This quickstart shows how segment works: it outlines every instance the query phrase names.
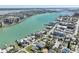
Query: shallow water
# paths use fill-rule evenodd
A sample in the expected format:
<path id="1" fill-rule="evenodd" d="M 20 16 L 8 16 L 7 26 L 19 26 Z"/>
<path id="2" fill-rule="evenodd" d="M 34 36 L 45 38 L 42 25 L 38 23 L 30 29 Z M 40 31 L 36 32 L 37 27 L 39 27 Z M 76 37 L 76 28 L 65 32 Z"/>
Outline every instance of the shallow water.
<path id="1" fill-rule="evenodd" d="M 55 21 L 58 16 L 62 14 L 64 15 L 67 13 L 57 13 L 53 12 L 55 13 L 50 13 L 40 14 L 33 16 L 27 19 L 24 19 L 26 20 L 16 25 L 4 28 L 0 28 L 0 48 L 4 47 L 5 44 L 13 44 L 15 40 L 20 39 L 30 34 L 41 30 L 44 26 L 44 24 L 46 24 L 52 21 Z"/>

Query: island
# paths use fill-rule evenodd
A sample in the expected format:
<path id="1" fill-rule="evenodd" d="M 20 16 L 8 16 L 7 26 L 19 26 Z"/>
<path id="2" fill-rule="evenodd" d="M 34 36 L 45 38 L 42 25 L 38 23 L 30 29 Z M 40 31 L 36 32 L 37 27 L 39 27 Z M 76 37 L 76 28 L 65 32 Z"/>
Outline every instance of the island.
<path id="1" fill-rule="evenodd" d="M 0 9 L 1 10 L 5 10 L 3 11 L 8 10 L 22 10 L 18 12 L 12 12 L 7 14 L 1 15 L 0 16 L 0 27 L 4 27 L 14 25 L 19 23 L 25 20 L 25 18 L 28 18 L 37 14 L 49 13 L 56 12 L 60 12 L 62 10 L 60 9 L 61 10 L 50 8 L 25 8 L 27 9 L 23 8 L 25 9 L 21 8 L 23 9 L 19 8 L 15 9 L 17 8 L 7 9 L 3 8 L 5 9 Z"/>

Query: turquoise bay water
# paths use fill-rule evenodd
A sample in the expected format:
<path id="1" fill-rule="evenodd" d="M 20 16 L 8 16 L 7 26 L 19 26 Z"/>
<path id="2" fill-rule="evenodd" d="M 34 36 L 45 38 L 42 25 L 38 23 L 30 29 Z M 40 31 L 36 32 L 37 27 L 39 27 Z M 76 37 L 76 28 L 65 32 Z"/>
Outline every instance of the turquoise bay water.
<path id="1" fill-rule="evenodd" d="M 50 22 L 51 21 L 57 20 L 55 19 L 61 14 L 63 13 L 44 13 L 46 14 L 41 14 L 33 16 L 27 19 L 24 19 L 26 20 L 16 25 L 4 28 L 0 28 L 0 48 L 4 47 L 5 44 L 13 44 L 15 40 L 20 39 L 30 34 L 41 30 L 44 26 L 44 24 L 46 24 Z M 65 12 L 64 14 L 66 14 Z"/>

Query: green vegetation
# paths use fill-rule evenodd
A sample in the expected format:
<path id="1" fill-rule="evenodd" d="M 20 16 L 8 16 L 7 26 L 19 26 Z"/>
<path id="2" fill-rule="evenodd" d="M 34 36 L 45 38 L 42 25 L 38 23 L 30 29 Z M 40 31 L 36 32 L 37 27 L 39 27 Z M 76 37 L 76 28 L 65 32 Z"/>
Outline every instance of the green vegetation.
<path id="1" fill-rule="evenodd" d="M 32 50 L 32 45 L 28 46 L 26 49 L 25 47 L 26 51 L 28 51 L 29 53 L 33 53 L 32 52 L 31 48 Z"/>

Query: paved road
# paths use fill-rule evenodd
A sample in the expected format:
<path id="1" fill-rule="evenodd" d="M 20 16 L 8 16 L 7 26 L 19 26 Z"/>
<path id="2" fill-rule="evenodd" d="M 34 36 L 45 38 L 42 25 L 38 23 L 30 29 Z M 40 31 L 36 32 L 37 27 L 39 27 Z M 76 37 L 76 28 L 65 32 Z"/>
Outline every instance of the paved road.
<path id="1" fill-rule="evenodd" d="M 56 25 L 49 31 L 45 37 L 48 37 L 46 36 L 50 35 L 50 33 L 53 33 L 55 28 L 58 24 L 54 24 Z"/>
<path id="2" fill-rule="evenodd" d="M 23 51 L 28 52 L 26 53 L 30 53 L 24 49 L 33 44 L 34 44 L 34 43 L 39 41 L 41 39 L 39 39 L 37 40 L 34 42 L 33 42 L 29 45 L 19 50 L 18 52 Z M 48 37 L 46 36 L 50 35 L 50 33 L 54 31 L 54 30 L 57 25 L 56 23 L 55 26 L 47 33 L 48 34 L 43 37 Z M 57 44 L 56 43 L 56 45 L 57 45 Z"/>
<path id="3" fill-rule="evenodd" d="M 74 34 L 75 36 L 78 32 L 79 22 L 79 18 L 76 25 L 76 30 L 75 30 Z"/>

